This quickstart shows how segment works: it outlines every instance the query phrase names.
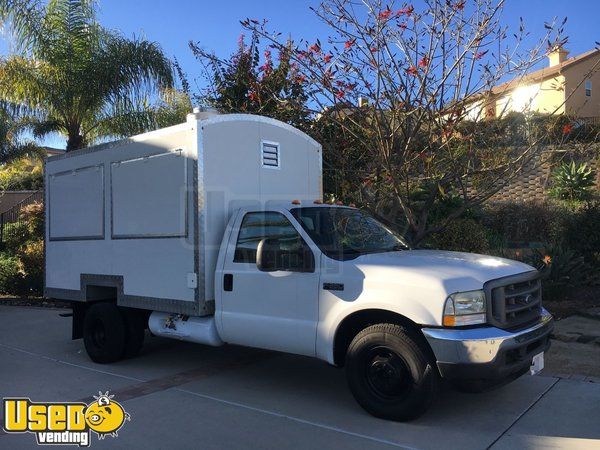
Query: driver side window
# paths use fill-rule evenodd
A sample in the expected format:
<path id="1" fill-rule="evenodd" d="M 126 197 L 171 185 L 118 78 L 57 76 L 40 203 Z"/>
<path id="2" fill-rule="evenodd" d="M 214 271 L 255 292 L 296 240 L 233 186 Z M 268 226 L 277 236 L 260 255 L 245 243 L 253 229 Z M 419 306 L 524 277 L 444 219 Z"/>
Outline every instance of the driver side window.
<path id="1" fill-rule="evenodd" d="M 278 247 L 282 265 L 290 270 L 298 269 L 297 265 L 302 265 L 302 255 L 306 250 L 310 251 L 301 236 L 288 219 L 280 213 L 276 212 L 252 212 L 246 214 L 243 219 L 238 236 L 233 262 L 240 263 L 256 263 L 256 256 L 258 244 L 264 239 L 268 239 L 275 242 Z"/>

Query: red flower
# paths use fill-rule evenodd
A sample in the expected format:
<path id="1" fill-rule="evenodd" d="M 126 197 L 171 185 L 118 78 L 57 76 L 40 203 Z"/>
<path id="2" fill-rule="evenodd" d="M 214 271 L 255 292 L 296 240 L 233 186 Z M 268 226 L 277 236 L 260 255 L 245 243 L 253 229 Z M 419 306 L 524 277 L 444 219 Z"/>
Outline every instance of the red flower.
<path id="1" fill-rule="evenodd" d="M 336 80 L 336 84 L 338 87 L 342 87 L 344 86 L 344 82 L 340 80 L 338 80 L 337 82 Z"/>
<path id="2" fill-rule="evenodd" d="M 413 66 L 410 66 L 407 70 L 406 68 L 406 73 L 414 76 L 415 75 L 419 72 L 418 71 L 417 67 Z"/>
<path id="3" fill-rule="evenodd" d="M 345 92 L 342 90 L 338 90 L 335 95 L 336 98 L 339 99 L 344 99 L 345 97 Z"/>
<path id="4" fill-rule="evenodd" d="M 310 51 L 319 54 L 321 50 L 319 44 L 316 43 L 312 45 L 309 48 Z"/>
<path id="5" fill-rule="evenodd" d="M 413 13 L 414 9 L 414 7 L 412 6 L 408 6 L 410 7 L 403 8 L 396 11 L 395 15 L 397 16 L 406 15 L 408 18 Z"/>
<path id="6" fill-rule="evenodd" d="M 329 63 L 331 61 L 332 55 L 328 54 L 323 57 L 325 63 Z"/>
<path id="7" fill-rule="evenodd" d="M 299 83 L 303 83 L 307 77 L 303 74 L 296 76 L 296 82 Z"/>
<path id="8" fill-rule="evenodd" d="M 345 49 L 349 49 L 350 48 L 354 45 L 355 41 L 353 40 L 350 41 L 350 40 L 345 42 Z"/>
<path id="9" fill-rule="evenodd" d="M 425 56 L 419 60 L 418 63 L 418 67 L 427 67 L 429 64 L 429 58 L 426 56 Z"/>
<path id="10" fill-rule="evenodd" d="M 458 2 L 453 6 L 458 10 L 464 10 L 465 4 L 466 2 L 463 0 Z"/>
<path id="11" fill-rule="evenodd" d="M 381 20 L 386 20 L 391 16 L 392 12 L 390 9 L 388 9 L 379 13 L 378 18 Z"/>
<path id="12" fill-rule="evenodd" d="M 406 30 L 407 26 L 408 25 L 404 22 L 398 24 L 398 27 L 403 30 Z"/>
<path id="13" fill-rule="evenodd" d="M 571 124 L 565 124 L 562 129 L 563 134 L 565 135 L 569 134 L 572 130 L 573 129 L 573 125 Z"/>
<path id="14" fill-rule="evenodd" d="M 474 55 L 474 59 L 477 60 L 481 59 L 488 51 L 487 49 L 486 51 L 478 52 Z"/>
<path id="15" fill-rule="evenodd" d="M 266 59 L 270 59 L 271 57 L 271 51 L 269 50 L 265 50 L 264 55 Z"/>
<path id="16" fill-rule="evenodd" d="M 259 67 L 260 72 L 261 71 L 263 71 L 266 73 L 270 73 L 272 68 L 270 62 L 266 62 L 266 63 Z"/>
<path id="17" fill-rule="evenodd" d="M 251 101 L 257 100 L 256 99 L 257 97 L 255 92 L 251 91 L 248 95 L 248 99 Z"/>
<path id="18" fill-rule="evenodd" d="M 371 53 L 376 53 L 378 51 L 377 47 L 371 47 L 370 49 Z"/>

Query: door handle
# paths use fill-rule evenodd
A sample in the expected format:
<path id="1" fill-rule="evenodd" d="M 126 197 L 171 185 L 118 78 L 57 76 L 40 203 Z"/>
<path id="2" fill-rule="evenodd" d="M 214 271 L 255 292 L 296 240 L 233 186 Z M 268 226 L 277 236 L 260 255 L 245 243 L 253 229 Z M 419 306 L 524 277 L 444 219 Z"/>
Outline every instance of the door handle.
<path id="1" fill-rule="evenodd" d="M 223 281 L 223 287 L 224 291 L 232 291 L 233 289 L 233 274 L 224 274 Z"/>

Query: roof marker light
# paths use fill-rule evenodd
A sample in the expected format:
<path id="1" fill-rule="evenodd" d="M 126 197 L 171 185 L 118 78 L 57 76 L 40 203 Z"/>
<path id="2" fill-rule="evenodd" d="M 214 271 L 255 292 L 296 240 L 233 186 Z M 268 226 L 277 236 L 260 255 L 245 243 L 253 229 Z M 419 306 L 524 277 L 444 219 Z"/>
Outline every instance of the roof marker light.
<path id="1" fill-rule="evenodd" d="M 319 199 L 317 199 L 312 203 L 320 205 L 321 204 L 323 204 L 323 201 Z"/>
<path id="2" fill-rule="evenodd" d="M 338 201 L 337 200 L 336 205 L 341 206 L 343 206 L 344 205 L 342 201 Z"/>
<path id="3" fill-rule="evenodd" d="M 292 203 L 294 205 L 299 205 L 301 204 L 300 200 L 295 199 L 297 200 L 292 200 L 291 204 Z"/>

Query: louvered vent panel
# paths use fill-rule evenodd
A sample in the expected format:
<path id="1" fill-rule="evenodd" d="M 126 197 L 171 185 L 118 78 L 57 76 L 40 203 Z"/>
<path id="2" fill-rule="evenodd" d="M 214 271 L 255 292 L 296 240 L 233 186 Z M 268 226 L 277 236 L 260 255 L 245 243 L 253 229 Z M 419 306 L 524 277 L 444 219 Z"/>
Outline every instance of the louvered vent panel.
<path id="1" fill-rule="evenodd" d="M 279 146 L 278 144 L 262 142 L 262 163 L 263 167 L 277 168 L 280 167 L 280 163 Z"/>

